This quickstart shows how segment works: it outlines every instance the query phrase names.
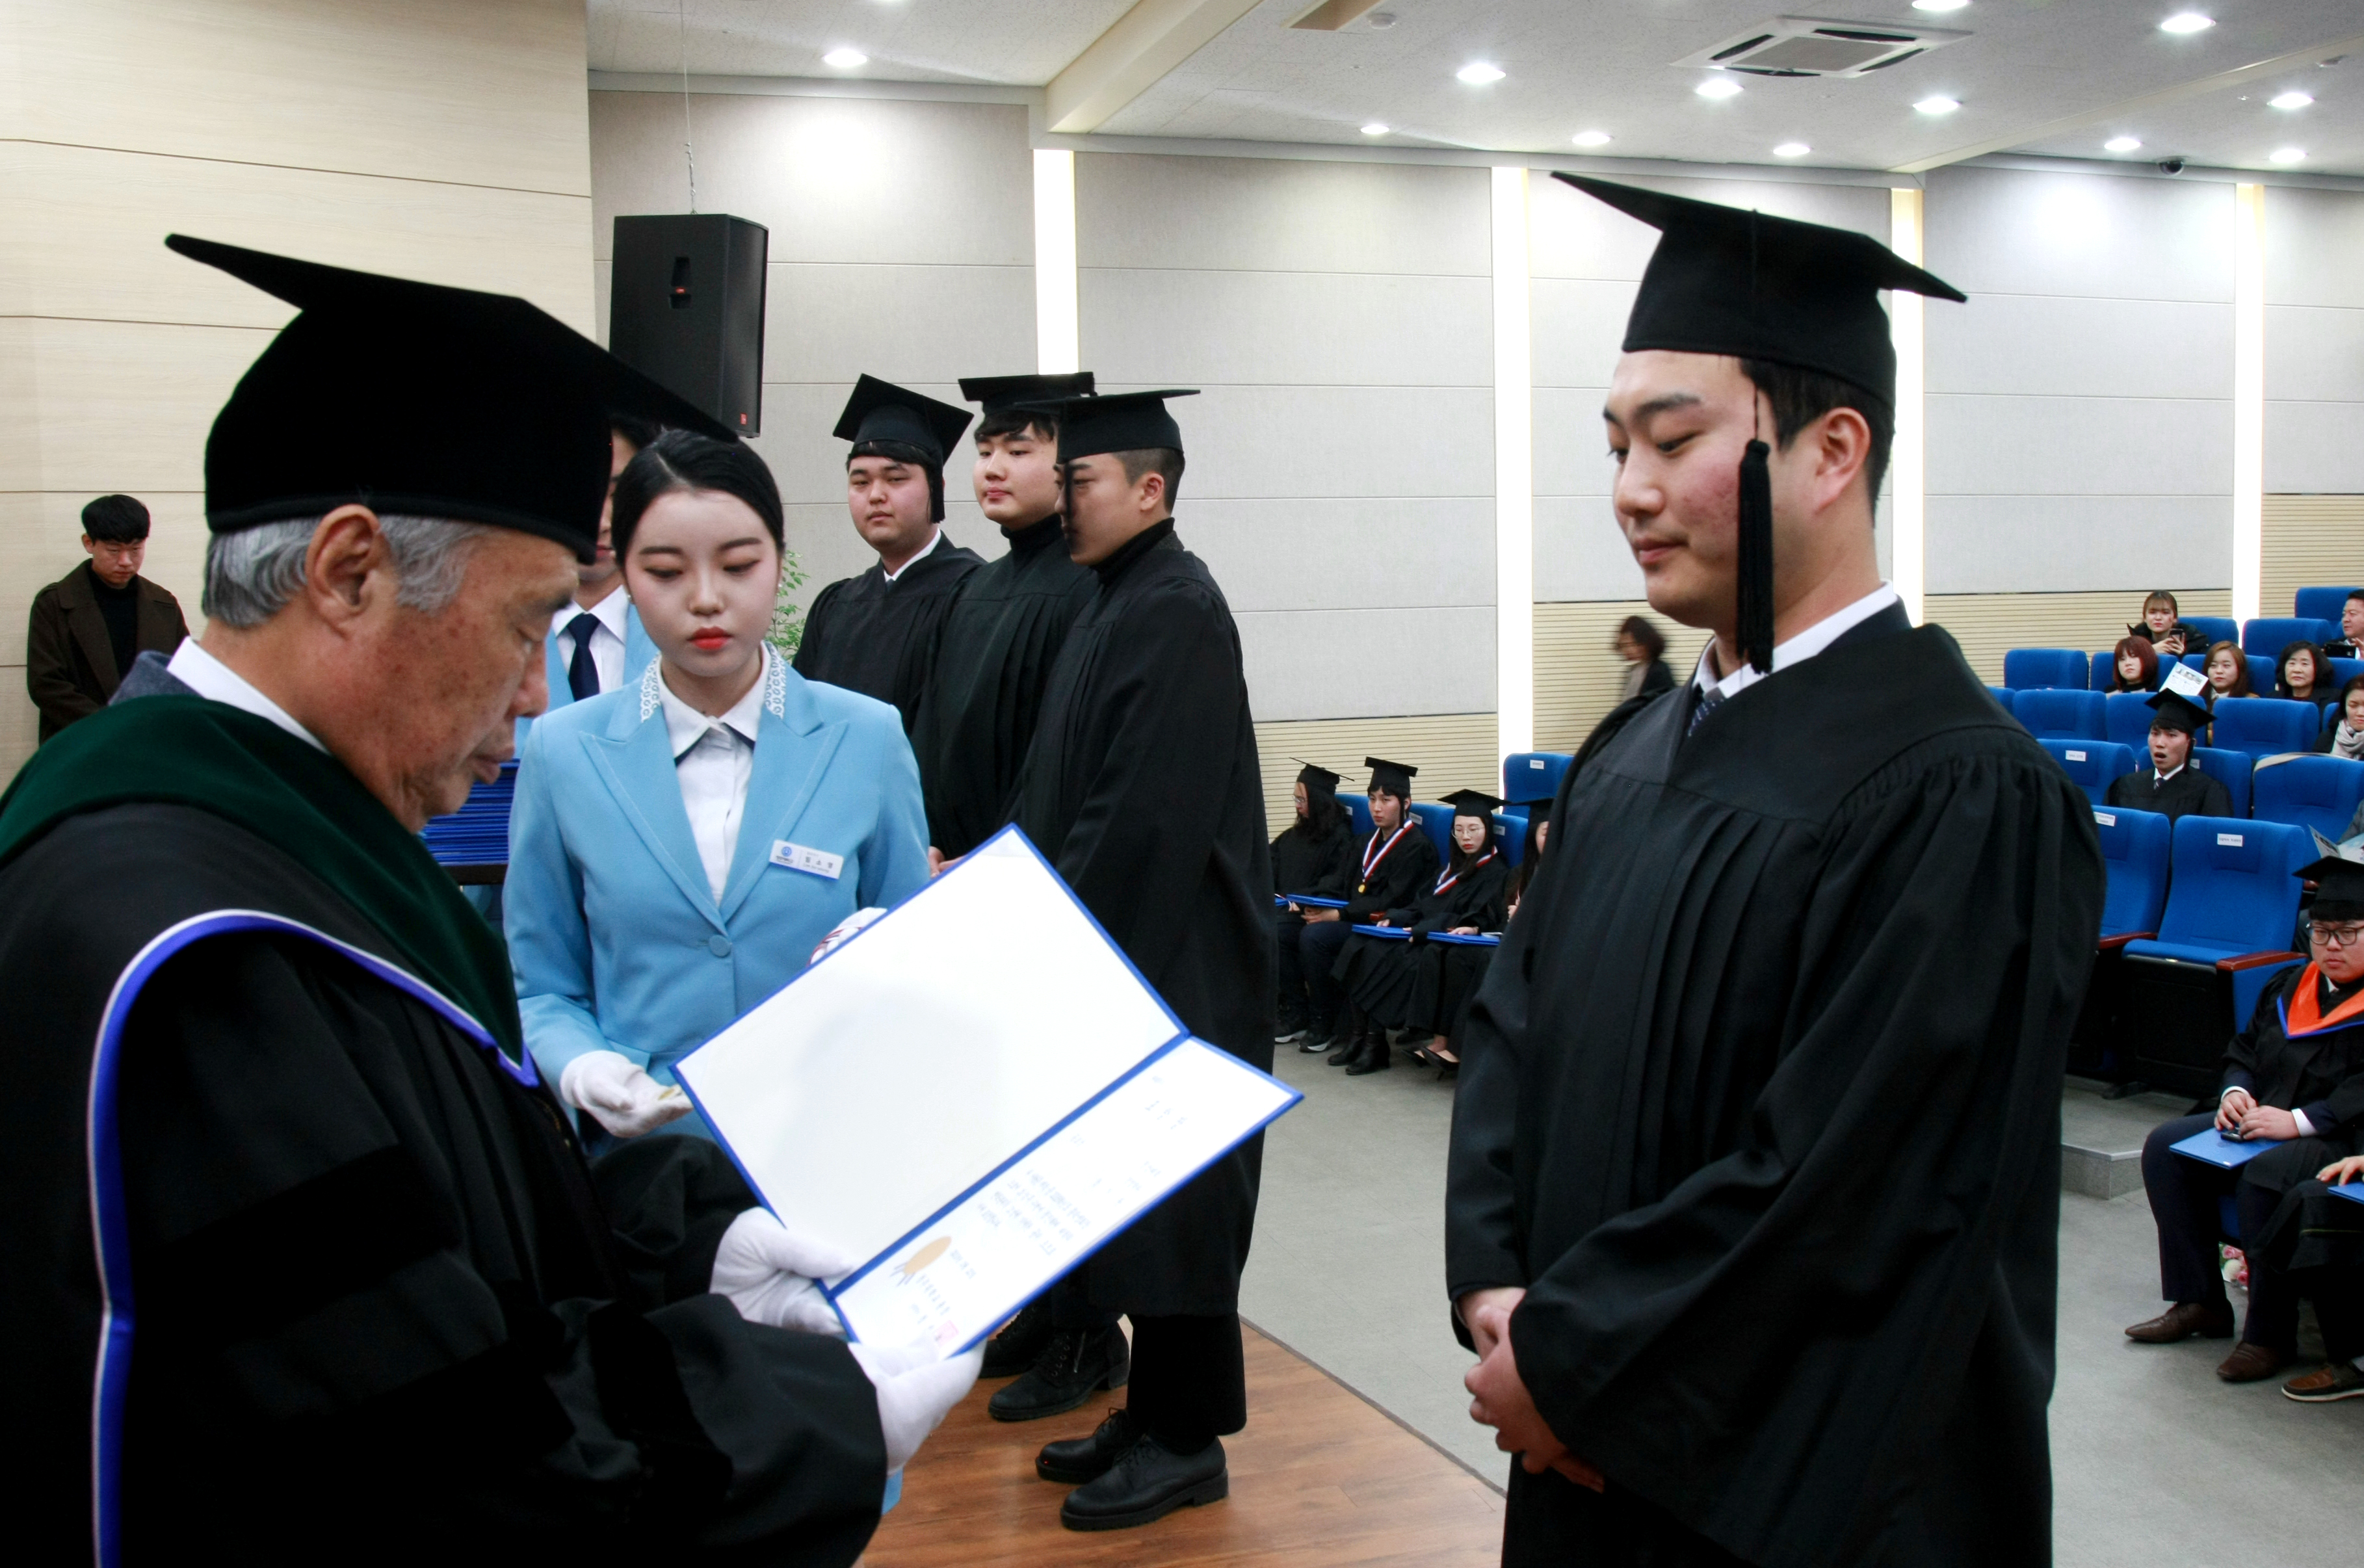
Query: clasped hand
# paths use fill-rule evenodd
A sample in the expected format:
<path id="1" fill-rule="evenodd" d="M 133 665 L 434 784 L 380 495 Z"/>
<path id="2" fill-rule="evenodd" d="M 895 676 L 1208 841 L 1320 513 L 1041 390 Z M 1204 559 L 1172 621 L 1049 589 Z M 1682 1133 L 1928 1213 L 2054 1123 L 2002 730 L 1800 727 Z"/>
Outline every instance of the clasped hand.
<path id="1" fill-rule="evenodd" d="M 2219 1132 L 2247 1140 L 2287 1140 L 2300 1135 L 2296 1121 L 2291 1111 L 2258 1105 L 2249 1091 L 2236 1087 L 2222 1095 L 2214 1123 Z"/>
<path id="2" fill-rule="evenodd" d="M 566 1062 L 557 1087 L 562 1099 L 594 1117 L 609 1134 L 620 1138 L 637 1137 L 687 1115 L 693 1107 L 685 1094 L 657 1083 L 643 1068 L 618 1051 L 593 1050 Z"/>
<path id="3" fill-rule="evenodd" d="M 1519 1373 L 1510 1335 L 1511 1316 L 1525 1294 L 1522 1288 L 1509 1287 L 1469 1293 L 1459 1306 L 1481 1360 L 1465 1377 L 1465 1387 L 1474 1396 L 1470 1410 L 1473 1420 L 1497 1429 L 1497 1448 L 1518 1455 L 1528 1473 L 1556 1471 L 1573 1483 L 1599 1493 L 1606 1488 L 1601 1473 L 1571 1452 L 1544 1420 Z"/>

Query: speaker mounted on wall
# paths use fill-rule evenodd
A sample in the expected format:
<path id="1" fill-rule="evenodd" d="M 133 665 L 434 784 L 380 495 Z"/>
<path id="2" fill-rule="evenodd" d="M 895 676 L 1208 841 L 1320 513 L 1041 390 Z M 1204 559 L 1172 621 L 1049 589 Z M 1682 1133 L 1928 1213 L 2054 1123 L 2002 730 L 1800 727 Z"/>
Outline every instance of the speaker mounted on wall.
<path id="1" fill-rule="evenodd" d="M 611 352 L 743 436 L 760 435 L 768 230 L 759 224 L 727 215 L 651 215 L 615 217 L 609 337 Z"/>

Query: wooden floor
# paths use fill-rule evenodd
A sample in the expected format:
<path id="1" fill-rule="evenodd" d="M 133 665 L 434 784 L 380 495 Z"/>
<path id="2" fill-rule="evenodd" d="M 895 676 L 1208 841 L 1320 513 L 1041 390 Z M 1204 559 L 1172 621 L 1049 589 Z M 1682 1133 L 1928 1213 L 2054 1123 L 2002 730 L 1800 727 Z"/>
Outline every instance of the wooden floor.
<path id="1" fill-rule="evenodd" d="M 1250 1419 L 1245 1431 L 1226 1440 L 1232 1494 L 1221 1503 L 1180 1510 L 1143 1529 L 1097 1533 L 1068 1532 L 1056 1517 L 1067 1488 L 1037 1479 L 1032 1457 L 1044 1441 L 1087 1434 L 1105 1415 L 1110 1397 L 1063 1417 L 1016 1425 L 992 1421 L 985 1404 L 1000 1383 L 980 1384 L 909 1466 L 902 1502 L 884 1519 L 861 1568 L 944 1568 L 954 1564 L 1046 1568 L 1050 1565 L 1422 1564 L 1435 1568 L 1479 1568 L 1498 1562 L 1503 1501 L 1494 1490 L 1284 1346 L 1245 1329 Z"/>

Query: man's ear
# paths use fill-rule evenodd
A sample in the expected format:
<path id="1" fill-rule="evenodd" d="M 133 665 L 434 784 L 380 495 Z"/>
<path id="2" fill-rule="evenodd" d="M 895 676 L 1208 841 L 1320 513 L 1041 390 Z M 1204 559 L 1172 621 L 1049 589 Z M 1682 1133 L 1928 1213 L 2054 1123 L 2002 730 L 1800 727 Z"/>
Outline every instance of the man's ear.
<path id="1" fill-rule="evenodd" d="M 1812 441 L 1814 464 L 1812 487 L 1814 509 L 1820 511 L 1834 504 L 1866 469 L 1871 448 L 1871 432 L 1867 420 L 1854 408 L 1842 406 L 1826 411 L 1800 439 Z M 1876 495 L 1867 499 L 1876 506 Z"/>
<path id="2" fill-rule="evenodd" d="M 372 576 L 391 567 L 381 526 L 376 515 L 366 506 L 350 504 L 329 512 L 317 526 L 306 553 L 305 599 L 316 616 L 325 624 L 337 629 L 351 627 L 367 613 L 374 590 Z"/>
<path id="3" fill-rule="evenodd" d="M 1139 506 L 1143 512 L 1157 510 L 1164 500 L 1166 482 L 1164 474 L 1159 470 L 1152 469 L 1144 473 L 1139 485 Z"/>

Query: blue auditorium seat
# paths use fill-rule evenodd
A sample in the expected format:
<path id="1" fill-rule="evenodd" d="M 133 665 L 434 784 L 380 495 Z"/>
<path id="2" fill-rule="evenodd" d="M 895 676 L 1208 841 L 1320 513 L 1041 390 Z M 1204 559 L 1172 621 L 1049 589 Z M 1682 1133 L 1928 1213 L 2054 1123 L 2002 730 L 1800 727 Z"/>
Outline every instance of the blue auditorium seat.
<path id="1" fill-rule="evenodd" d="M 1525 807 L 1511 806 L 1498 810 L 1494 815 L 1493 828 L 1496 840 L 1503 851 L 1507 864 L 1515 869 L 1522 862 L 1529 816 Z"/>
<path id="2" fill-rule="evenodd" d="M 1554 795 L 1573 759 L 1571 754 L 1538 752 L 1514 753 L 1503 759 L 1502 770 L 1504 799 L 1516 803 Z"/>
<path id="3" fill-rule="evenodd" d="M 2311 748 L 2320 729 L 2320 710 L 2311 703 L 2267 697 L 2223 700 L 2213 709 L 2211 740 L 2215 750 L 2243 751 L 2255 758 L 2283 753 L 2306 751 Z"/>
<path id="4" fill-rule="evenodd" d="M 2103 853 L 2108 882 L 2100 929 L 2103 946 L 2122 945 L 2135 938 L 2155 936 L 2159 928 L 2169 884 L 2171 823 L 2163 814 L 2124 808 L 2102 807 L 2093 814 Z"/>
<path id="5" fill-rule="evenodd" d="M 2014 717 L 2037 739 L 2058 738 L 2105 740 L 2106 703 L 2102 694 L 2079 689 L 2037 688 L 2014 690 L 2011 706 Z"/>
<path id="6" fill-rule="evenodd" d="M 2191 763 L 2203 773 L 2226 784 L 2235 817 L 2247 818 L 2250 813 L 2253 770 L 2253 759 L 2246 752 L 2195 746 L 2191 754 Z"/>
<path id="7" fill-rule="evenodd" d="M 2275 690 L 2276 681 L 2275 659 L 2272 655 L 2244 653 L 2248 667 L 2252 690 L 2263 695 L 2269 695 Z M 2204 651 L 2184 655 L 2180 662 L 2205 675 L 2205 655 Z"/>
<path id="8" fill-rule="evenodd" d="M 2364 763 L 2330 756 L 2307 755 L 2255 770 L 2252 784 L 2252 815 L 2258 820 L 2291 824 L 2317 830 L 2335 841 L 2344 837 L 2359 804 L 2364 802 Z"/>
<path id="9" fill-rule="evenodd" d="M 2146 695 L 2130 693 L 2113 693 L 2104 695 L 2105 714 L 2104 731 L 2108 740 L 2132 747 L 2138 754 L 2146 751 L 2149 728 L 2156 713 Z"/>
<path id="10" fill-rule="evenodd" d="M 2024 649 L 2008 651 L 2005 655 L 2003 684 L 2015 691 L 2041 688 L 2087 689 L 2089 677 L 2088 657 L 2081 651 L 2056 649 Z"/>
<path id="11" fill-rule="evenodd" d="M 2007 713 L 2011 711 L 2013 694 L 2010 687 L 1989 685 L 1986 689 L 2003 707 Z"/>
<path id="12" fill-rule="evenodd" d="M 2340 621 L 2348 595 L 2357 590 L 2351 587 L 2309 586 L 2297 589 L 2293 600 L 2293 613 L 2296 617 L 2324 620 L 2336 626 Z"/>
<path id="13" fill-rule="evenodd" d="M 2038 738 L 2040 743 L 2097 807 L 2103 805 L 2108 787 L 2114 780 L 2135 770 L 2138 764 L 2135 752 L 2129 747 L 2107 741 L 2085 739 Z"/>
<path id="14" fill-rule="evenodd" d="M 2335 701 L 2348 681 L 2358 675 L 2364 675 L 2364 659 L 2333 657 L 2325 660 L 2330 673 L 2328 688 Z"/>
<path id="15" fill-rule="evenodd" d="M 2203 648 L 2195 651 L 2204 651 L 2204 647 L 2221 641 L 2238 641 L 2240 624 L 2231 617 L 2202 616 L 2184 616 L 2180 618 L 2185 625 L 2202 636 Z"/>
<path id="16" fill-rule="evenodd" d="M 2240 644 L 2246 652 L 2277 658 L 2284 646 L 2303 639 L 2318 647 L 2338 636 L 2337 620 L 2294 617 L 2256 617 L 2245 623 Z"/>
<path id="17" fill-rule="evenodd" d="M 1366 798 L 1364 794 L 1348 792 L 1341 794 L 1338 797 L 1348 812 L 1357 836 L 1367 835 L 1372 829 L 1372 819 Z"/>
<path id="18" fill-rule="evenodd" d="M 2092 652 L 2089 657 L 2090 670 L 2087 684 L 2088 689 L 2106 693 L 2114 681 L 2114 650 L 2107 650 Z"/>
<path id="19" fill-rule="evenodd" d="M 1437 851 L 1441 861 L 1449 860 L 1453 851 L 1451 830 L 1455 813 L 1453 806 L 1433 803 L 1416 803 L 1411 804 L 1410 810 Z"/>

